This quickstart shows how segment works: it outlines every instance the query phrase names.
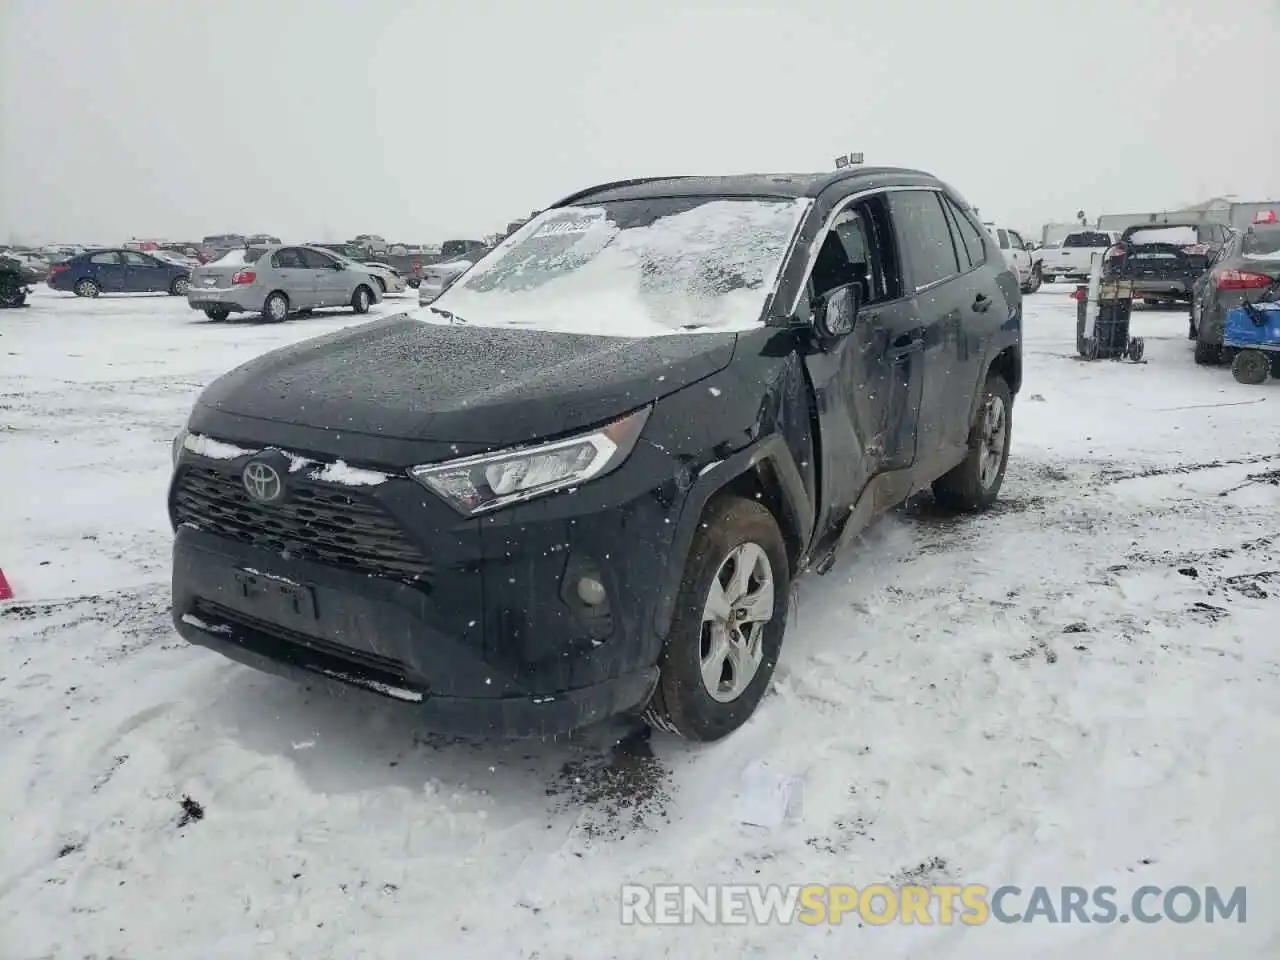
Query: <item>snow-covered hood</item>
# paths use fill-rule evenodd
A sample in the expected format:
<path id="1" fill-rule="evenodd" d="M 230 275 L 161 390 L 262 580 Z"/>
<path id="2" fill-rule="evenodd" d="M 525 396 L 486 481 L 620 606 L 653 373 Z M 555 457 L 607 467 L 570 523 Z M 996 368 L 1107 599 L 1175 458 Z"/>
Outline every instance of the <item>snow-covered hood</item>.
<path id="1" fill-rule="evenodd" d="M 198 400 L 204 411 L 330 430 L 403 439 L 504 447 L 591 426 L 665 396 L 723 369 L 733 356 L 736 334 L 719 333 L 651 338 L 628 338 L 427 323 L 399 315 L 286 347 L 250 361 L 211 384 Z"/>

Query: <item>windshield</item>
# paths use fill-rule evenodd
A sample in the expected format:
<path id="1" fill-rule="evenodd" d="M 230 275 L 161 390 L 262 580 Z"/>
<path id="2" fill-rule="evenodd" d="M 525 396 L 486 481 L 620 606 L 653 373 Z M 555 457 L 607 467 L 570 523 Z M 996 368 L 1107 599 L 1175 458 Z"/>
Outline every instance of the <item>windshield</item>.
<path id="1" fill-rule="evenodd" d="M 1280 226 L 1273 227 L 1255 227 L 1246 233 L 1242 240 L 1241 252 L 1244 257 L 1252 259 L 1273 260 L 1280 259 Z"/>
<path id="2" fill-rule="evenodd" d="M 1194 245 L 1199 243 L 1196 226 L 1168 226 L 1162 227 L 1140 228 L 1126 232 L 1127 240 L 1136 245 L 1162 244 L 1180 247 Z"/>
<path id="3" fill-rule="evenodd" d="M 753 198 L 676 197 L 614 201 L 595 206 L 560 208 L 544 213 L 516 233 L 469 271 L 434 305 L 452 317 L 426 316 L 437 322 L 458 321 L 481 326 L 507 326 L 611 336 L 651 336 L 693 331 L 743 330 L 758 327 L 793 235 L 810 202 L 806 200 Z"/>
<path id="4" fill-rule="evenodd" d="M 1110 239 L 1106 234 L 1095 232 L 1082 232 L 1068 235 L 1062 242 L 1062 248 L 1087 248 L 1108 247 L 1111 243 Z"/>

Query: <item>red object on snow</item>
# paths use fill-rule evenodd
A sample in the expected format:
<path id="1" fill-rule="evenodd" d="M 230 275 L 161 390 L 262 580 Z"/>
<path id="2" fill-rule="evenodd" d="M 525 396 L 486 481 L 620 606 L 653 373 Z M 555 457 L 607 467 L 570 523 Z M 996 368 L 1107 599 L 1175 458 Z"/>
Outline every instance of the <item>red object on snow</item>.
<path id="1" fill-rule="evenodd" d="M 14 594 L 4 575 L 3 570 L 0 570 L 0 600 L 12 599 Z"/>
<path id="2" fill-rule="evenodd" d="M 1272 224 L 1277 222 L 1277 216 L 1274 210 L 1264 210 L 1257 213 L 1253 220 L 1253 224 Z"/>
<path id="3" fill-rule="evenodd" d="M 1082 301 L 1086 300 L 1088 287 L 1084 286 L 1077 286 L 1071 295 L 1071 299 L 1078 301 Z"/>

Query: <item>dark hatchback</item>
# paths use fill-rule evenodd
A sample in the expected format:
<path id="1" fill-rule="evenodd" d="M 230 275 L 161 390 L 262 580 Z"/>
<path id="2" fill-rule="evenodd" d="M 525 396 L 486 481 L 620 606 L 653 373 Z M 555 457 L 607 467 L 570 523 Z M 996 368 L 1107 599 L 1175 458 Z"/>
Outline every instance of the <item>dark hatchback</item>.
<path id="1" fill-rule="evenodd" d="M 255 667 L 345 689 L 358 686 L 413 705 L 437 729 L 474 734 L 543 735 L 633 711 L 662 729 L 705 741 L 728 734 L 751 715 L 767 688 L 785 631 L 792 579 L 812 567 L 820 573 L 872 518 L 930 484 L 938 500 L 961 511 L 986 509 L 998 495 L 1008 457 L 1013 400 L 1021 384 L 1021 300 L 1016 279 L 968 206 L 936 178 L 916 171 L 870 168 L 825 174 L 636 180 L 585 190 L 542 212 L 474 266 L 432 306 L 270 352 L 208 386 L 176 441 L 169 505 L 174 530 L 173 615 L 183 637 Z"/>
<path id="2" fill-rule="evenodd" d="M 186 296 L 189 287 L 190 271 L 185 265 L 138 251 L 123 249 L 95 249 L 73 257 L 51 266 L 47 282 L 50 288 L 88 298 L 117 293 L 167 293 L 174 296 Z"/>
<path id="3" fill-rule="evenodd" d="M 1231 230 L 1223 225 L 1204 223 L 1161 223 L 1134 226 L 1125 230 L 1116 246 L 1112 247 L 1104 260 L 1103 277 L 1119 277 L 1133 281 L 1134 295 L 1151 304 L 1173 301 L 1191 302 L 1193 286 L 1231 235 Z"/>

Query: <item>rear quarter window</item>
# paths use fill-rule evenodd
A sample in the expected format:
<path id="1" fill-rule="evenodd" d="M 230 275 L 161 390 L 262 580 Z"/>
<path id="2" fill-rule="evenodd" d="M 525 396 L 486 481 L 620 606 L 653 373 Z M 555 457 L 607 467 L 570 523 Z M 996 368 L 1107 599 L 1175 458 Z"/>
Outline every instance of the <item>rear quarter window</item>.
<path id="1" fill-rule="evenodd" d="M 1241 245 L 1241 254 L 1250 259 L 1280 260 L 1280 227 L 1262 229 L 1255 228 L 1244 234 Z"/>

